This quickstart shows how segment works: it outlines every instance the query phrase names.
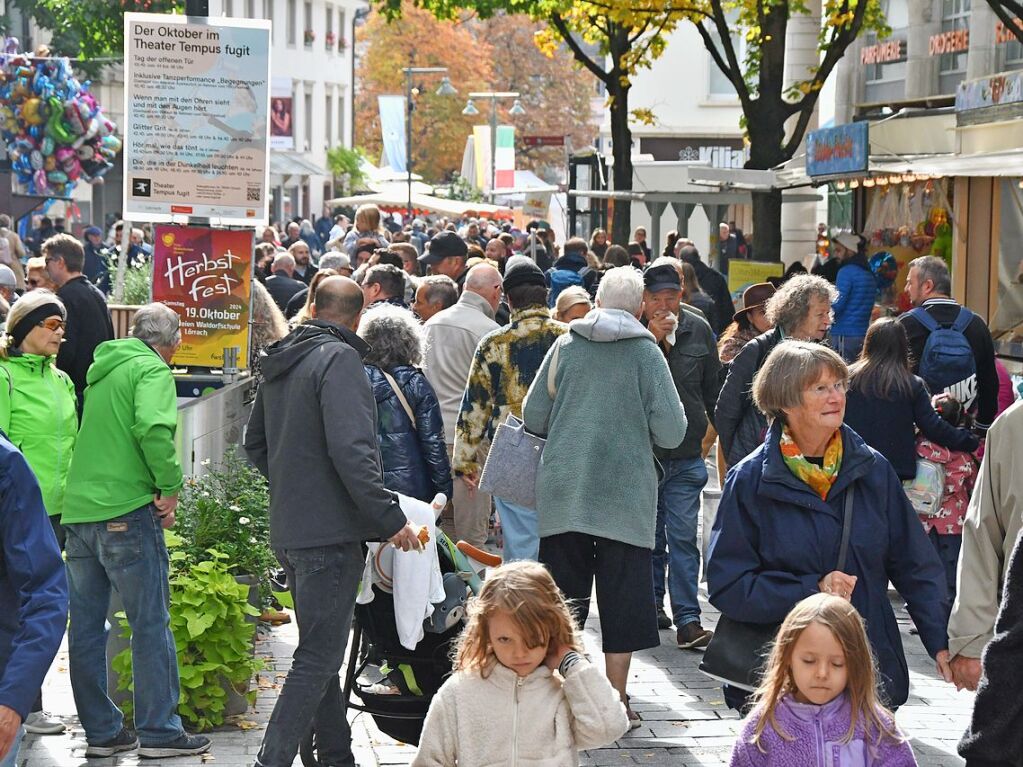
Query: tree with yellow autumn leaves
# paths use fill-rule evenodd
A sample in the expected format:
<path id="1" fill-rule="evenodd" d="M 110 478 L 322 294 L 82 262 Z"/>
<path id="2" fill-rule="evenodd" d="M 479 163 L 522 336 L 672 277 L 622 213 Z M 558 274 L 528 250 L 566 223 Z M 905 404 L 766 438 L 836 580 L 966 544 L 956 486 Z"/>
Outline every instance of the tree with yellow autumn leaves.
<path id="1" fill-rule="evenodd" d="M 453 18 L 468 10 L 486 18 L 502 12 L 524 14 L 548 26 L 537 38 L 537 44 L 547 52 L 565 44 L 580 65 L 606 86 L 611 127 L 614 189 L 624 191 L 632 190 L 632 146 L 630 120 L 651 119 L 651 115 L 630 112 L 629 95 L 633 75 L 661 55 L 671 32 L 681 23 L 695 24 L 712 59 L 734 86 L 744 113 L 744 125 L 750 145 L 749 168 L 768 169 L 791 159 L 802 141 L 824 83 L 855 37 L 866 31 L 887 32 L 879 0 L 822 0 L 821 21 L 818 37 L 818 65 L 793 78 L 787 67 L 789 24 L 794 19 L 812 14 L 806 0 L 414 0 L 415 5 L 441 18 Z M 781 241 L 781 193 L 775 190 L 754 195 L 754 224 L 758 253 L 778 258 Z M 626 243 L 630 235 L 629 204 L 615 205 L 611 239 Z M 398 18 L 409 5 L 401 0 L 379 0 L 378 7 L 391 18 Z"/>

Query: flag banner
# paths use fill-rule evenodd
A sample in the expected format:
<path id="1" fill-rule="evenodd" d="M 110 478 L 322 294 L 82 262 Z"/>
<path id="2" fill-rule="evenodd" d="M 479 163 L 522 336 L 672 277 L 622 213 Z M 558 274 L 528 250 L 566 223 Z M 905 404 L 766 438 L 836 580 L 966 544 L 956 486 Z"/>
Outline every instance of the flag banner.
<path id="1" fill-rule="evenodd" d="M 391 95 L 380 95 L 378 101 L 381 127 L 384 150 L 384 160 L 391 169 L 400 173 L 407 173 L 407 162 L 405 115 L 406 100 L 403 96 Z"/>

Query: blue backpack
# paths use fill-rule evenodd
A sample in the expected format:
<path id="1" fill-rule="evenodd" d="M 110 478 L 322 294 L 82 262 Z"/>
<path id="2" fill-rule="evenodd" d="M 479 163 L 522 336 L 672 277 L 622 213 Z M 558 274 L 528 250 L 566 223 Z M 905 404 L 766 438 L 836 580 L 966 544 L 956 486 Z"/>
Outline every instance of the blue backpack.
<path id="1" fill-rule="evenodd" d="M 550 272 L 550 289 L 548 295 L 548 308 L 554 308 L 559 294 L 566 288 L 573 286 L 584 287 L 584 277 L 591 271 L 589 267 L 584 267 L 578 271 L 563 268 L 555 269 Z"/>
<path id="2" fill-rule="evenodd" d="M 964 334 L 966 328 L 974 317 L 974 313 L 962 306 L 952 326 L 942 327 L 924 308 L 916 307 L 909 313 L 929 332 L 919 364 L 919 374 L 927 384 L 933 394 L 938 394 L 949 388 L 973 378 L 976 373 L 976 363 L 973 350 Z M 957 395 L 958 399 L 965 404 L 973 397 L 962 397 Z"/>

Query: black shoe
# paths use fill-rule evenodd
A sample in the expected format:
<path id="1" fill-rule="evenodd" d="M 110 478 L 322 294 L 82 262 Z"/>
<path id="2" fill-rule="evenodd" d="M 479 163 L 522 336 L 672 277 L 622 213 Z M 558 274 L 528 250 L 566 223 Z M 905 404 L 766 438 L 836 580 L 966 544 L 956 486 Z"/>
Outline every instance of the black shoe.
<path id="1" fill-rule="evenodd" d="M 98 758 L 109 757 L 118 753 L 135 750 L 140 744 L 134 732 L 123 726 L 121 730 L 114 738 L 104 742 L 95 744 L 88 744 L 85 753 L 85 758 Z"/>
<path id="2" fill-rule="evenodd" d="M 657 607 L 657 625 L 659 630 L 668 629 L 672 627 L 672 620 L 666 613 L 663 607 Z"/>
<path id="3" fill-rule="evenodd" d="M 713 632 L 703 629 L 699 622 L 691 622 L 678 629 L 677 634 L 677 644 L 680 649 L 703 650 L 708 646 L 713 636 Z"/>
<path id="4" fill-rule="evenodd" d="M 141 746 L 138 751 L 138 757 L 143 758 L 159 758 L 194 755 L 203 754 L 211 748 L 211 740 L 207 737 L 183 733 L 178 738 L 167 743 L 155 746 Z"/>

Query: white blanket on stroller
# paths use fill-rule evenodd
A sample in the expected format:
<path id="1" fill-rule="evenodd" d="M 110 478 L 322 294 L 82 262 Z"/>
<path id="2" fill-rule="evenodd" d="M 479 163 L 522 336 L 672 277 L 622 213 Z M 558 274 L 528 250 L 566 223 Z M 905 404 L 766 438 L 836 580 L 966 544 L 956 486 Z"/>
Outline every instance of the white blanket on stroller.
<path id="1" fill-rule="evenodd" d="M 382 589 L 393 593 L 396 628 L 401 645 L 409 650 L 414 650 L 424 635 L 423 621 L 434 612 L 433 604 L 444 600 L 446 596 L 438 557 L 435 513 L 430 504 L 399 494 L 400 505 L 410 523 L 429 527 L 429 540 L 422 551 L 403 552 L 388 543 L 369 543 L 361 587 L 357 600 L 358 604 L 367 604 L 375 598 L 371 586 L 375 584 Z"/>

